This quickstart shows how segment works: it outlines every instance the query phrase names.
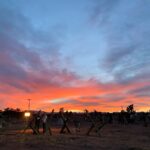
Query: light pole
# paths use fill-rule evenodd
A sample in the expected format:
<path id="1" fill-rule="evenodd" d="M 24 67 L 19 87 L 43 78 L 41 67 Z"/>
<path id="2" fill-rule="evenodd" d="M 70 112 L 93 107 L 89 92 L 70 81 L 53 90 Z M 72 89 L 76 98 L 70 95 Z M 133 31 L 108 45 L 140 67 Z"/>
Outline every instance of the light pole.
<path id="1" fill-rule="evenodd" d="M 28 111 L 25 111 L 24 116 L 26 120 L 26 124 L 27 124 L 23 132 L 24 134 L 25 132 L 28 128 L 31 128 L 30 125 L 31 112 L 30 111 L 30 103 L 31 99 L 27 99 L 28 101 Z"/>
<path id="2" fill-rule="evenodd" d="M 28 99 L 28 111 L 30 111 L 30 103 L 31 99 Z"/>
<path id="3" fill-rule="evenodd" d="M 31 115 L 30 110 L 30 103 L 31 99 L 27 99 L 28 101 L 28 111 L 25 112 L 24 115 L 27 119 L 28 121 L 28 119 Z"/>

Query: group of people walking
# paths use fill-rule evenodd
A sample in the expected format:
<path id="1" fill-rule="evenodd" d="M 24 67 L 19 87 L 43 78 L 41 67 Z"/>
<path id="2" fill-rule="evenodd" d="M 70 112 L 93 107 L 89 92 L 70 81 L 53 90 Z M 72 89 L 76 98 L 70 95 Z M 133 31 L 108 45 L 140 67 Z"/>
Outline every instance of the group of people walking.
<path id="1" fill-rule="evenodd" d="M 91 123 L 91 126 L 87 132 L 89 136 L 89 134 L 93 128 L 95 128 L 97 125 L 98 123 L 98 130 L 95 131 L 100 131 L 105 125 L 109 123 L 110 124 L 117 123 L 125 125 L 130 124 L 135 124 L 144 123 L 145 128 L 146 127 L 150 121 L 150 114 L 148 113 L 136 113 L 134 110 L 133 104 L 127 107 L 127 111 L 122 110 L 120 113 L 103 113 L 95 111 L 90 113 L 86 109 L 84 114 L 80 113 L 78 114 L 66 111 L 65 113 L 64 110 L 65 109 L 60 109 L 59 113 L 55 113 L 54 115 L 54 108 L 51 113 L 47 117 L 47 113 L 41 111 L 41 110 L 36 113 L 32 114 L 30 118 L 29 117 L 28 128 L 31 128 L 33 132 L 33 134 L 38 134 L 40 133 L 39 129 L 42 127 L 43 135 L 45 132 L 46 134 L 47 128 L 51 136 L 52 134 L 50 124 L 52 121 L 56 126 L 58 122 L 61 127 L 60 133 L 71 133 L 71 131 L 69 128 L 70 124 L 72 127 L 73 123 L 75 128 L 76 133 L 81 131 L 80 130 L 81 123 L 86 123 L 89 127 L 89 123 Z"/>
<path id="2" fill-rule="evenodd" d="M 41 132 L 39 130 L 42 125 L 43 133 L 46 133 L 47 127 L 47 118 L 48 118 L 46 113 L 41 111 L 42 110 L 38 111 L 37 113 L 31 115 L 30 120 L 29 118 L 27 129 L 28 127 L 31 128 L 33 130 L 33 134 L 38 134 Z"/>

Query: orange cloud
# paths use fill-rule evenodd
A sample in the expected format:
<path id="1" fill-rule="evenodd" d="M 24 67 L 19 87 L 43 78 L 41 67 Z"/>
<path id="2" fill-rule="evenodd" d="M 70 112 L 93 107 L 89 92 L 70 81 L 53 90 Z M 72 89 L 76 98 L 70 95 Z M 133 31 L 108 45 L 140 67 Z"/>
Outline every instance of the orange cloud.
<path id="1" fill-rule="evenodd" d="M 106 85 L 98 83 L 92 82 L 90 84 L 88 81 L 86 85 L 86 83 L 76 86 L 68 87 L 56 86 L 52 86 L 48 87 L 48 86 L 43 87 L 38 84 L 38 90 L 33 92 L 25 92 L 10 86 L 6 86 L 4 87 L 8 90 L 0 94 L 1 100 L 2 101 L 3 99 L 3 103 L 2 108 L 7 107 L 21 108 L 23 110 L 28 108 L 28 103 L 27 99 L 31 98 L 31 109 L 41 109 L 46 111 L 50 111 L 54 108 L 57 112 L 58 111 L 60 107 L 63 107 L 67 110 L 76 110 L 83 111 L 85 108 L 90 110 L 91 111 L 95 110 L 102 111 L 109 111 L 111 112 L 116 111 L 120 111 L 122 107 L 127 108 L 125 107 L 132 103 L 135 104 L 135 107 L 138 111 L 143 110 L 145 111 L 149 109 L 150 105 L 150 102 L 148 101 L 149 97 L 138 97 L 131 92 L 134 89 L 139 88 L 145 86 L 145 87 L 149 85 L 148 83 L 126 85 L 108 84 Z"/>

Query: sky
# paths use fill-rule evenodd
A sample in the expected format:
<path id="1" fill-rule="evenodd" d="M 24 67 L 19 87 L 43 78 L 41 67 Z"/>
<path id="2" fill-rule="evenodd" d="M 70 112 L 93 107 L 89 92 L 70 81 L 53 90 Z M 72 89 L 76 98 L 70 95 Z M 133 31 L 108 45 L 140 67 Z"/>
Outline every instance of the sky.
<path id="1" fill-rule="evenodd" d="M 95 110 L 100 111 L 119 111 L 126 108 L 129 104 L 134 104 L 136 111 L 146 111 L 150 110 L 150 15 L 150 1 L 148 0 L 82 0 L 0 0 L 0 110 L 8 107 L 19 108 L 23 110 L 28 109 L 28 99 L 31 99 L 31 109 L 50 111 L 54 108 L 57 112 L 63 106 L 65 110 L 78 111 L 83 111 L 85 108 L 91 111 Z"/>

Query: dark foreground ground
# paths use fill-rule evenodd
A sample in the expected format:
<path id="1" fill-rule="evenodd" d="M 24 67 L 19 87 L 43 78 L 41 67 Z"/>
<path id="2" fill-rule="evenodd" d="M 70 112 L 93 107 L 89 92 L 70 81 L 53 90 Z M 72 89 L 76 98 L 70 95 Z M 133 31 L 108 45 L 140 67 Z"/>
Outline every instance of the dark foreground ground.
<path id="1" fill-rule="evenodd" d="M 125 126 L 117 125 L 106 125 L 101 131 L 101 137 L 97 136 L 94 132 L 93 134 L 89 136 L 85 136 L 84 134 L 87 129 L 88 128 L 84 128 L 81 133 L 77 134 L 74 133 L 72 135 L 64 134 L 59 135 L 59 129 L 52 129 L 53 133 L 51 137 L 48 133 L 45 135 L 32 135 L 32 134 L 29 130 L 24 134 L 21 133 L 21 131 L 11 131 L 0 132 L 0 150 L 54 150 L 106 150 L 150 150 L 150 127 L 144 127 L 140 125 L 129 125 Z M 73 128 L 72 131 L 73 132 Z"/>

